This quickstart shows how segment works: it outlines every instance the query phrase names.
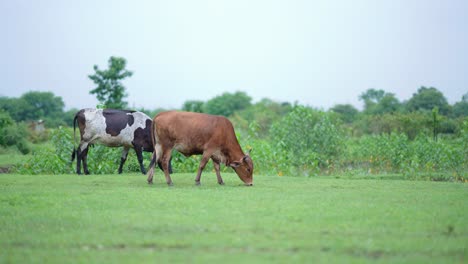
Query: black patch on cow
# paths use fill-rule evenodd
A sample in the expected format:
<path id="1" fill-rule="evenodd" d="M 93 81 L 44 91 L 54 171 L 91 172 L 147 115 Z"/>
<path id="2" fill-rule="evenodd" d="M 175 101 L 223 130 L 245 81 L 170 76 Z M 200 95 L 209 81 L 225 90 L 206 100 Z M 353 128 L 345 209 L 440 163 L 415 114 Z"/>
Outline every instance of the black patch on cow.
<path id="1" fill-rule="evenodd" d="M 131 115 L 127 115 L 128 119 L 128 121 L 127 121 L 129 126 L 132 126 L 134 122 L 134 116 L 130 114 Z"/>
<path id="2" fill-rule="evenodd" d="M 78 125 L 80 133 L 81 138 L 83 138 L 85 128 L 86 124 L 86 119 L 84 114 L 85 110 L 86 109 L 83 109 L 77 112 L 75 117 L 77 120 Z"/>
<path id="3" fill-rule="evenodd" d="M 151 138 L 151 127 L 152 121 L 149 119 L 147 119 L 145 129 L 141 128 L 137 128 L 134 133 L 134 139 L 133 144 L 142 147 L 144 151 L 151 152 L 155 151 L 154 150 L 153 144 Z"/>
<path id="4" fill-rule="evenodd" d="M 133 115 L 127 115 L 127 113 L 132 113 L 135 111 L 119 110 L 110 109 L 107 109 L 103 110 L 103 115 L 105 119 L 106 125 L 106 133 L 112 135 L 110 136 L 115 136 L 119 135 L 122 130 L 129 124 L 129 126 L 134 123 L 134 120 Z"/>

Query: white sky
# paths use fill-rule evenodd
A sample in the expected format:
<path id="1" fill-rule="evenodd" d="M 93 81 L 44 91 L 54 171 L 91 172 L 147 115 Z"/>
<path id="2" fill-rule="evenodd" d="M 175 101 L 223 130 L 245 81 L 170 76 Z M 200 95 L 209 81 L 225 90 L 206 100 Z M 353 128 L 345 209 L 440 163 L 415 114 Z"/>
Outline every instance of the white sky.
<path id="1" fill-rule="evenodd" d="M 86 76 L 93 73 L 94 63 L 105 69 L 110 56 L 120 56 L 127 59 L 127 68 L 135 74 L 124 82 L 129 96 L 127 100 L 131 107 L 160 108 L 179 108 L 187 100 L 207 100 L 225 92 L 244 91 L 256 101 L 266 97 L 278 101 L 298 102 L 306 105 L 327 109 L 337 103 L 350 103 L 360 108 L 359 94 L 370 88 L 382 89 L 396 94 L 400 100 L 407 100 L 422 86 L 433 86 L 442 91 L 451 104 L 459 100 L 468 90 L 468 0 L 369 0 L 275 1 L 271 0 L 199 1 L 103 1 L 1 0 L 0 5 L 0 96 L 17 97 L 30 90 L 51 91 L 63 98 L 67 108 L 95 107 L 97 100 L 89 92 L 95 86 Z"/>

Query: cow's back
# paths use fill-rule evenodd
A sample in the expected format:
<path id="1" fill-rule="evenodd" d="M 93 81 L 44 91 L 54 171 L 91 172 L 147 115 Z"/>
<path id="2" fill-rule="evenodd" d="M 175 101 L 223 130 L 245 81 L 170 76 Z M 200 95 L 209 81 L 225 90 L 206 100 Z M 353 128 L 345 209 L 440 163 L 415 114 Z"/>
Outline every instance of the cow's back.
<path id="1" fill-rule="evenodd" d="M 149 131 L 150 131 L 151 119 L 143 113 L 139 112 L 122 110 L 103 109 L 82 109 L 77 114 L 77 118 L 80 130 L 82 140 L 88 141 L 90 143 L 99 143 L 108 146 L 125 146 L 132 147 L 132 143 L 135 137 L 135 130 L 145 136 L 145 140 L 150 142 Z M 147 146 L 151 146 L 149 142 Z"/>
<path id="2" fill-rule="evenodd" d="M 158 114 L 154 119 L 155 128 L 157 133 L 157 140 L 163 144 L 171 146 L 177 150 L 184 154 L 201 154 L 206 147 L 216 146 L 220 148 L 230 147 L 228 145 L 237 143 L 233 127 L 230 121 L 226 117 L 189 112 L 169 111 Z"/>

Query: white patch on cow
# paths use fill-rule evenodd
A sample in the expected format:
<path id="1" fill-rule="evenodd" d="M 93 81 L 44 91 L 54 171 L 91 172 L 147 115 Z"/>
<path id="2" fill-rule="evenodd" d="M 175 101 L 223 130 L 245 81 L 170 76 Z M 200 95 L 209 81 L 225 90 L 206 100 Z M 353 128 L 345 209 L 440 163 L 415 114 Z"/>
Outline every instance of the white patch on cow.
<path id="1" fill-rule="evenodd" d="M 185 145 L 180 143 L 176 143 L 173 148 L 174 149 L 178 151 L 179 152 L 184 153 L 186 149 L 186 146 Z"/>
<path id="2" fill-rule="evenodd" d="M 154 148 L 156 155 L 156 156 L 159 161 L 162 156 L 162 147 L 160 143 L 159 142 L 159 138 L 156 132 L 154 135 L 155 142 L 153 143 L 155 143 Z"/>
<path id="3" fill-rule="evenodd" d="M 225 164 L 227 160 L 224 154 L 219 150 L 216 151 L 212 154 L 212 158 L 222 164 Z"/>
<path id="4" fill-rule="evenodd" d="M 124 146 L 127 147 L 133 147 L 132 142 L 134 139 L 134 133 L 136 129 L 140 128 L 145 129 L 146 125 L 146 120 L 150 119 L 151 120 L 148 116 L 141 112 L 127 113 L 127 115 L 133 115 L 134 119 L 134 123 L 130 126 L 128 125 L 123 129 L 120 132 L 117 136 L 112 136 L 106 133 L 106 124 L 102 109 L 86 109 L 84 112 L 86 123 L 85 129 L 82 140 L 90 144 L 97 143 L 112 147 Z"/>

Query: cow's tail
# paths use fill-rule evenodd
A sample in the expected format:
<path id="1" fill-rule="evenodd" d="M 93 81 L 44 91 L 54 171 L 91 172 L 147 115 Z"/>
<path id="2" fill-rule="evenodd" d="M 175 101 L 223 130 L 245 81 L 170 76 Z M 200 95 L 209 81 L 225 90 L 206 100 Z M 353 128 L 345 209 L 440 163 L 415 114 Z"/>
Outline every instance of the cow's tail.
<path id="1" fill-rule="evenodd" d="M 150 135 L 153 148 L 153 152 L 150 163 L 149 168 L 150 171 L 153 168 L 155 164 L 157 159 L 156 154 L 156 148 L 155 144 L 156 140 L 154 130 L 155 126 L 154 125 L 154 119 L 151 123 Z"/>
<path id="2" fill-rule="evenodd" d="M 162 165 L 160 161 L 157 161 L 156 142 L 155 126 L 156 127 L 154 120 L 153 121 L 151 124 L 151 138 L 154 150 L 153 153 L 150 164 L 149 168 L 151 169 L 157 163 L 158 166 L 161 171 L 164 171 Z M 169 162 L 168 170 L 171 175 L 173 173 L 172 164 L 171 166 L 172 157 Z"/>
<path id="3" fill-rule="evenodd" d="M 156 140 L 154 131 L 155 127 L 155 122 L 153 118 L 153 121 L 151 123 L 151 128 L 150 132 L 151 136 L 151 140 L 153 145 L 154 151 L 156 151 L 155 146 Z"/>
<path id="4" fill-rule="evenodd" d="M 73 141 L 73 149 L 71 157 L 71 164 L 74 161 L 76 154 L 77 151 L 75 146 L 76 142 L 76 126 L 78 115 L 78 113 L 77 113 L 74 118 L 73 123 L 74 136 Z"/>

